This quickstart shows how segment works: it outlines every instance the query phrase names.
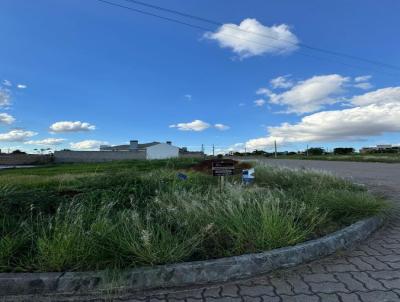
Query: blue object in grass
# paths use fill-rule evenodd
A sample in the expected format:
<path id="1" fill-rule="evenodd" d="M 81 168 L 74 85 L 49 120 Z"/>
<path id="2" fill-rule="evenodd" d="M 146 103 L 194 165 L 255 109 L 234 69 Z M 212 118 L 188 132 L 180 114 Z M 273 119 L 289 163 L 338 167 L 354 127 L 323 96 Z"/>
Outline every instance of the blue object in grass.
<path id="1" fill-rule="evenodd" d="M 188 176 L 182 173 L 178 173 L 178 178 L 181 180 L 187 180 Z"/>
<path id="2" fill-rule="evenodd" d="M 255 171 L 254 168 L 250 168 L 252 169 L 247 169 L 242 171 L 242 180 L 245 185 L 248 185 L 254 182 L 255 177 L 254 175 Z"/>

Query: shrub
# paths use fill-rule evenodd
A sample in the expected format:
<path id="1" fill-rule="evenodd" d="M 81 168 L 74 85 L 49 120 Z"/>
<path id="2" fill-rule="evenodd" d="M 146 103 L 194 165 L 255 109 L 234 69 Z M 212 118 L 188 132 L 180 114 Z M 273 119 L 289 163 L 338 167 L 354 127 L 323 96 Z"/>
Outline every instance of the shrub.
<path id="1" fill-rule="evenodd" d="M 170 161 L 156 161 L 148 163 L 153 169 L 141 163 L 111 163 L 107 171 L 103 165 L 100 172 L 89 167 L 90 172 L 56 175 L 54 171 L 61 167 L 50 167 L 51 175 L 43 176 L 45 170 L 33 169 L 34 176 L 25 173 L 21 176 L 11 173 L 9 179 L 0 176 L 0 271 L 52 271 L 110 269 L 205 259 L 262 251 L 294 244 L 316 237 L 363 218 L 380 213 L 387 206 L 384 201 L 367 193 L 363 188 L 329 174 L 306 170 L 294 170 L 274 168 L 260 165 L 256 167 L 256 184 L 249 186 L 240 185 L 238 177 L 230 177 L 223 191 L 218 190 L 216 178 L 202 173 L 185 171 L 189 178 L 183 181 L 177 177 L 177 167 L 185 166 L 188 162 Z M 82 171 L 84 166 L 65 166 L 70 171 Z M 18 180 L 31 180 L 27 183 L 18 184 Z"/>

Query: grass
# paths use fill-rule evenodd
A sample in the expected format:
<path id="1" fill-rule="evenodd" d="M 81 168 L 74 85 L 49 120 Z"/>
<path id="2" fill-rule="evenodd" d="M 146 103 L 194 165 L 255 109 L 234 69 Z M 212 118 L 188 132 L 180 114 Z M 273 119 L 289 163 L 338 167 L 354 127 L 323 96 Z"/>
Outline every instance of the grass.
<path id="1" fill-rule="evenodd" d="M 263 166 L 256 166 L 256 184 L 249 186 L 240 185 L 238 176 L 231 177 L 223 191 L 219 190 L 215 177 L 189 169 L 197 160 L 159 160 L 155 161 L 138 161 L 97 164 L 68 164 L 21 170 L 5 170 L 0 172 L 0 271 L 74 271 L 104 269 L 111 270 L 131 267 L 162 264 L 222 257 L 262 251 L 291 245 L 323 235 L 363 218 L 381 213 L 387 206 L 385 201 L 368 193 L 364 189 L 349 182 L 327 174 L 301 170 L 280 169 Z M 184 181 L 177 177 L 177 172 L 185 172 L 189 178 Z"/>
<path id="2" fill-rule="evenodd" d="M 289 159 L 312 160 L 316 160 L 339 161 L 345 161 L 366 162 L 370 162 L 393 163 L 400 163 L 400 153 L 394 154 L 386 153 L 384 154 L 363 154 L 341 155 L 335 155 L 331 154 L 323 155 L 312 155 L 308 156 L 302 155 L 279 155 L 278 158 L 283 159 Z"/>

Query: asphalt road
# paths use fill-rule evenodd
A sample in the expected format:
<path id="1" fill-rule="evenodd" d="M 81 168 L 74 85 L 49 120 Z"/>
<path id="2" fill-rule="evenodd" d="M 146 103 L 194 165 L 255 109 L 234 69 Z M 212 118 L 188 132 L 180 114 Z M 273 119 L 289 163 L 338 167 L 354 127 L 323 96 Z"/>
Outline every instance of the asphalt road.
<path id="1" fill-rule="evenodd" d="M 264 159 L 259 162 L 264 162 L 269 165 L 293 168 L 302 168 L 318 170 L 328 171 L 340 177 L 348 178 L 357 183 L 361 183 L 369 186 L 372 190 L 381 192 L 395 199 L 400 196 L 400 163 L 381 163 L 359 162 L 331 161 L 299 160 L 271 159 Z"/>

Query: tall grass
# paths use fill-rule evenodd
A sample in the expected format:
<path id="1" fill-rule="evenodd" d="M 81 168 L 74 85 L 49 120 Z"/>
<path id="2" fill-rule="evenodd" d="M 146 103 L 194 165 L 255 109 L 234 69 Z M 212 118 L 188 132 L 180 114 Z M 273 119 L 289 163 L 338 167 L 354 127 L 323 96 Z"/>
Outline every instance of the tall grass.
<path id="1" fill-rule="evenodd" d="M 104 171 L 95 175 L 88 174 L 79 178 L 66 178 L 62 185 L 54 185 L 53 180 L 56 175 L 50 176 L 50 182 L 37 189 L 22 186 L 5 184 L 0 192 L 0 219 L 0 271 L 52 271 L 110 269 L 205 259 L 262 251 L 295 244 L 321 235 L 362 218 L 379 213 L 385 206 L 385 202 L 369 194 L 359 187 L 330 175 L 301 170 L 296 171 L 260 166 L 256 167 L 256 184 L 244 187 L 233 178 L 221 193 L 217 187 L 215 179 L 210 176 L 192 172 L 186 172 L 189 176 L 188 180 L 182 182 L 176 175 L 177 162 L 172 162 L 172 168 L 167 166 L 148 171 Z"/>

